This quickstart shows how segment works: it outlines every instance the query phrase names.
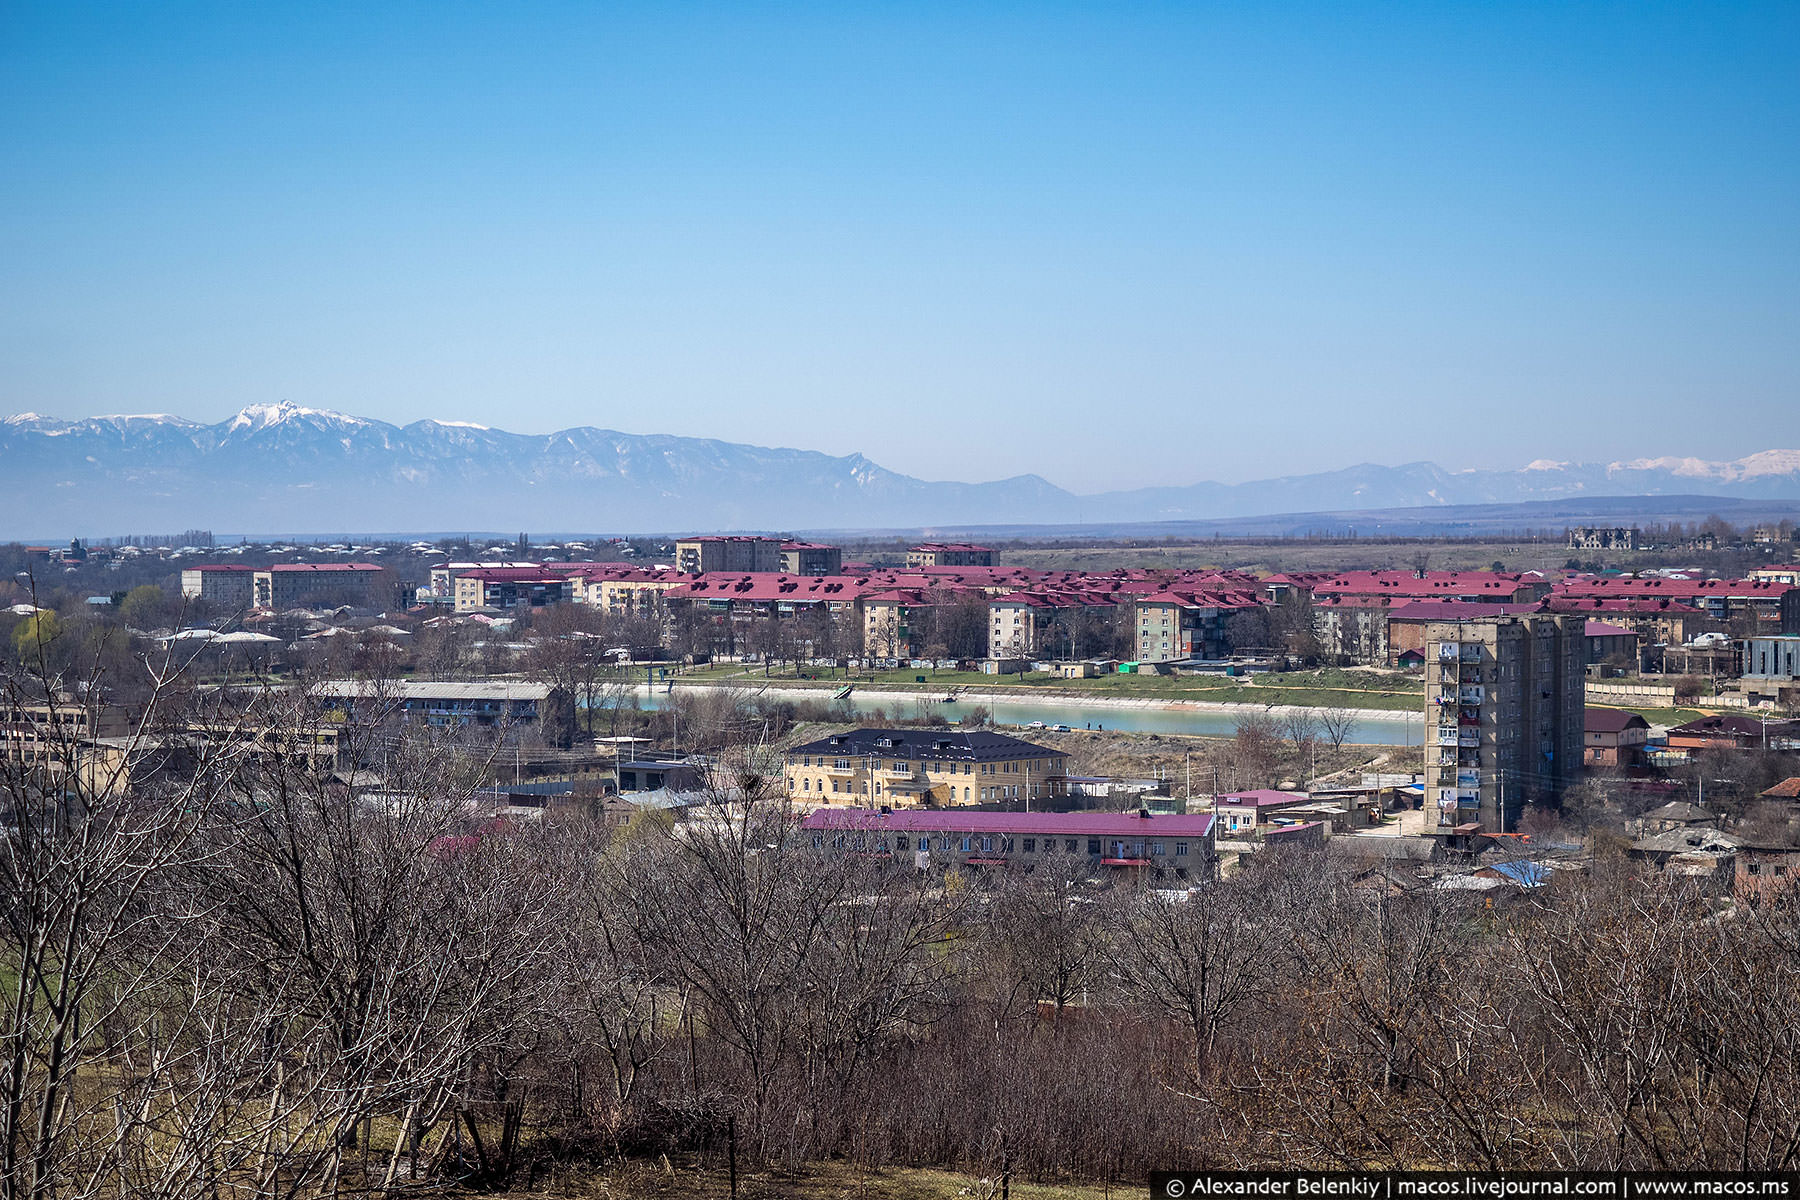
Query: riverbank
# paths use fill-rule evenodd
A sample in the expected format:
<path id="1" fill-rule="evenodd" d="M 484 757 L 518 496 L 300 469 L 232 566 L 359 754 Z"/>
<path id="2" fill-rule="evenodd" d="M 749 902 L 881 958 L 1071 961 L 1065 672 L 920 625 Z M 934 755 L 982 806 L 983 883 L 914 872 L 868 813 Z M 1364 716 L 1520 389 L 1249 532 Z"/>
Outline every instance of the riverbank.
<path id="1" fill-rule="evenodd" d="M 907 689 L 889 683 L 874 687 L 853 686 L 852 697 L 874 702 L 936 702 L 947 716 L 958 706 L 1009 704 L 1066 707 L 1072 704 L 1085 708 L 1108 710 L 1204 711 L 1236 714 L 1265 713 L 1278 718 L 1293 712 L 1315 711 L 1322 706 L 1146 697 L 1095 696 L 1072 690 L 1021 693 L 1017 690 L 958 688 L 953 702 L 946 700 L 947 689 L 917 686 Z M 752 679 L 704 681 L 677 678 L 669 682 L 675 688 L 729 688 L 755 695 L 771 695 L 797 699 L 819 700 L 822 691 L 826 698 L 847 685 L 841 681 L 830 686 L 800 687 L 785 681 L 757 686 Z M 1415 715 L 1392 709 L 1343 708 L 1356 719 L 1411 723 Z"/>
<path id="2" fill-rule="evenodd" d="M 1293 713 L 1317 712 L 1313 706 L 1178 699 L 1031 693 L 1025 695 L 999 690 L 960 690 L 954 702 L 945 700 L 945 689 L 855 686 L 847 701 L 853 713 L 864 718 L 918 717 L 936 714 L 953 721 L 978 706 L 987 710 L 990 722 L 999 726 L 1064 725 L 1077 732 L 1090 728 L 1134 732 L 1216 737 L 1232 737 L 1244 716 L 1263 715 L 1280 720 Z M 1424 714 L 1374 709 L 1345 709 L 1350 725 L 1344 740 L 1352 744 L 1376 746 L 1407 746 L 1423 744 Z M 846 685 L 840 681 L 829 691 L 820 687 L 794 687 L 784 682 L 757 686 L 753 680 L 696 681 L 677 678 L 653 690 L 641 684 L 637 691 L 641 705 L 659 707 L 671 685 L 676 691 L 725 688 L 761 698 L 821 702 Z"/>

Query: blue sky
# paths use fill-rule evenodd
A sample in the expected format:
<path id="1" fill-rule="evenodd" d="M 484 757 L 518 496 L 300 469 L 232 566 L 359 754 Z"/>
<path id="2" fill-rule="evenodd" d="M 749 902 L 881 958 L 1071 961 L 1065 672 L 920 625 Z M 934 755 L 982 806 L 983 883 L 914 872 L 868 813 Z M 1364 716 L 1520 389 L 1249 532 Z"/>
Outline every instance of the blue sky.
<path id="1" fill-rule="evenodd" d="M 163 410 L 214 421 L 246 404 L 284 399 L 402 422 L 432 415 L 536 432 L 580 423 L 862 454 L 921 477 L 983 479 L 1033 471 L 1076 491 L 1430 459 L 1452 468 L 1677 453 L 1729 458 L 1800 439 L 1800 5 L 1639 3 L 805 5 L 4 3 L 0 10 L 0 408 L 62 415 Z"/>

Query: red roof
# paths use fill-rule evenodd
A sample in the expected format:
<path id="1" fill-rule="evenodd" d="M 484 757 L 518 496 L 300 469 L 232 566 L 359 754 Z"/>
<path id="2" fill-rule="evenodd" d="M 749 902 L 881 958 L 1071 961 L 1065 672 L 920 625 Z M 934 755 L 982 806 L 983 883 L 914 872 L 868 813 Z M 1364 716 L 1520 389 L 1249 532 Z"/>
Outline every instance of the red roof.
<path id="1" fill-rule="evenodd" d="M 1285 806 L 1306 803 L 1311 799 L 1308 795 L 1269 789 L 1258 789 L 1218 795 L 1216 804 L 1238 807 L 1252 807 L 1259 808 Z"/>
<path id="2" fill-rule="evenodd" d="M 1157 814 L 1145 818 L 1134 813 L 1073 812 L 1069 813 L 1013 813 L 963 809 L 907 809 L 884 814 L 867 808 L 818 808 L 805 819 L 805 828 L 906 832 L 1120 837 L 1131 836 L 1206 837 L 1212 830 L 1215 818 L 1210 814 Z"/>
<path id="3" fill-rule="evenodd" d="M 271 572 L 282 573 L 304 572 L 317 573 L 377 572 L 383 570 L 380 565 L 365 563 L 325 564 L 296 564 L 278 564 L 265 569 Z"/>
<path id="4" fill-rule="evenodd" d="M 1538 603 L 1501 603 L 1436 600 L 1422 601 L 1412 600 L 1391 607 L 1388 616 L 1389 621 L 1446 621 L 1465 620 L 1533 613 L 1541 611 Z"/>

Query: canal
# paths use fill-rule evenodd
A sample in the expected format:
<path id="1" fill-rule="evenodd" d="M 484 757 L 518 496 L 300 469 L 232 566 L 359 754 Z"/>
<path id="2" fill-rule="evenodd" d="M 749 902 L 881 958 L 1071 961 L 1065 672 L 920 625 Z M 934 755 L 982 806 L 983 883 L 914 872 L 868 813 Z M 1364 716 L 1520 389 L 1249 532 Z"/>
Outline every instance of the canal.
<path id="1" fill-rule="evenodd" d="M 931 694 L 857 690 L 848 701 L 859 718 L 880 710 L 889 718 L 909 718 L 937 713 L 952 721 L 975 707 L 985 707 L 995 725 L 1019 727 L 1035 722 L 1067 725 L 1073 729 L 1100 728 L 1134 732 L 1232 737 L 1242 715 L 1256 710 L 1249 706 L 1210 707 L 1152 702 L 1127 704 L 1085 703 L 1064 698 L 1006 700 L 976 697 L 949 703 Z M 1360 711 L 1346 740 L 1357 745 L 1422 746 L 1424 730 L 1423 713 Z M 770 688 L 760 694 L 768 698 L 826 701 L 830 694 L 820 690 Z M 639 705 L 647 709 L 660 708 L 665 694 L 660 684 L 654 693 L 642 685 L 637 689 Z M 740 689 L 750 695 L 756 688 Z"/>

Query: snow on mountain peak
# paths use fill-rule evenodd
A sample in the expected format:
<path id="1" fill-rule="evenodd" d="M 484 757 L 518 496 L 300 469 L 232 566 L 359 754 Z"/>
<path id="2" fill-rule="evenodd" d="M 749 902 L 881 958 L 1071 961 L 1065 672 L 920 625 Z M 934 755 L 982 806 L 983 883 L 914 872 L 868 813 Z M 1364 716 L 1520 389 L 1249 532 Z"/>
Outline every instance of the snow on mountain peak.
<path id="1" fill-rule="evenodd" d="M 1800 473 L 1800 450 L 1777 450 L 1758 452 L 1736 461 L 1717 462 L 1691 457 L 1666 456 L 1610 463 L 1607 469 L 1609 474 L 1620 471 L 1666 471 L 1679 477 L 1716 480 L 1730 482 L 1763 476 Z"/>
<path id="2" fill-rule="evenodd" d="M 1527 464 L 1522 470 L 1527 471 L 1556 471 L 1568 469 L 1569 462 L 1547 459 L 1537 459 Z"/>
<path id="3" fill-rule="evenodd" d="M 275 404 L 258 404 L 246 406 L 228 422 L 226 433 L 234 433 L 244 429 L 253 432 L 301 418 L 314 417 L 341 424 L 363 424 L 363 420 L 331 410 L 307 408 L 285 400 Z"/>

